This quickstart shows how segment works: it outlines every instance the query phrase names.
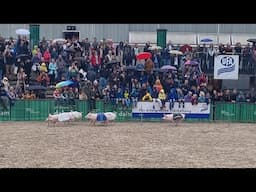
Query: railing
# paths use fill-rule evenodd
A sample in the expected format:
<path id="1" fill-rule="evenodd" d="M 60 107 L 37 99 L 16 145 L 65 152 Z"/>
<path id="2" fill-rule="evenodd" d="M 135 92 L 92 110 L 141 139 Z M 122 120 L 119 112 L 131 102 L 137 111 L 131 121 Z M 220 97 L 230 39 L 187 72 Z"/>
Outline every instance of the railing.
<path id="1" fill-rule="evenodd" d="M 243 74 L 254 75 L 256 74 L 256 61 L 252 58 L 252 54 L 246 55 L 241 54 L 237 54 L 235 55 L 239 55 L 239 74 Z M 197 54 L 199 59 L 202 71 L 208 74 L 213 74 L 214 70 L 213 65 L 214 67 L 214 63 L 210 64 L 209 60 L 206 56 L 208 55 L 206 53 L 202 53 L 198 54 L 199 52 Z"/>
<path id="2" fill-rule="evenodd" d="M 15 102 L 14 106 L 10 107 L 9 110 L 5 111 L 0 107 L 0 121 L 45 121 L 49 113 L 51 114 L 74 110 L 82 112 L 83 116 L 83 120 L 85 120 L 85 116 L 89 111 L 89 102 L 87 101 L 76 100 L 75 104 L 74 106 L 68 105 L 56 105 L 55 100 L 19 100 Z M 207 119 L 186 119 L 187 122 L 210 122 L 217 121 L 240 122 L 256 122 L 256 104 L 248 103 L 215 103 L 210 110 L 210 117 Z M 117 113 L 117 121 L 155 121 L 160 121 L 160 119 L 132 119 L 132 109 L 130 108 L 126 109 L 121 106 L 115 107 L 110 103 L 106 103 L 105 105 L 103 101 L 96 101 L 96 109 L 93 111 L 97 112 L 116 111 Z"/>

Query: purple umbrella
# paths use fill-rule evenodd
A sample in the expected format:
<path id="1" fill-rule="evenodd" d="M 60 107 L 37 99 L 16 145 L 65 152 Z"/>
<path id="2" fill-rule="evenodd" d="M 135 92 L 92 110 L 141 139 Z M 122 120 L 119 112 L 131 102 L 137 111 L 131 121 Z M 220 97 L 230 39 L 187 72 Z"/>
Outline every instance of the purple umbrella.
<path id="1" fill-rule="evenodd" d="M 161 67 L 161 70 L 176 70 L 178 69 L 174 66 L 169 65 L 165 65 Z"/>
<path id="2" fill-rule="evenodd" d="M 200 42 L 204 42 L 204 43 L 208 42 L 212 42 L 213 40 L 209 38 L 205 38 L 200 40 L 202 41 Z"/>
<path id="3" fill-rule="evenodd" d="M 199 62 L 195 61 L 187 60 L 189 61 L 187 61 L 183 64 L 187 65 L 191 65 L 196 66 L 194 65 L 199 65 Z"/>

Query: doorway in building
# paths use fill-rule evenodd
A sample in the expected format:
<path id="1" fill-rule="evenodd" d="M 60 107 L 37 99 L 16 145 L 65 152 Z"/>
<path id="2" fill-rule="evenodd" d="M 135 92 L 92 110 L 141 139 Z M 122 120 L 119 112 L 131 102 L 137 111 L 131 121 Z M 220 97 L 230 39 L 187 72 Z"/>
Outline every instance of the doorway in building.
<path id="1" fill-rule="evenodd" d="M 255 89 L 256 85 L 256 77 L 255 76 L 251 76 L 253 77 L 250 77 L 249 85 L 250 89 L 254 87 Z"/>
<path id="2" fill-rule="evenodd" d="M 75 39 L 79 40 L 79 31 L 63 31 L 63 37 L 64 39 L 68 39 L 72 40 Z"/>

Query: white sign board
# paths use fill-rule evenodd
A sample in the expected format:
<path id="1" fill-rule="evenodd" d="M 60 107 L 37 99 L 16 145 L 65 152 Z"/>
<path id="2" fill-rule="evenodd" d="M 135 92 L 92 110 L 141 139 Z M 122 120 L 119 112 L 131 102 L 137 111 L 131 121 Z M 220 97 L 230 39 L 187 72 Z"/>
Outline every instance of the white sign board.
<path id="1" fill-rule="evenodd" d="M 181 102 L 180 106 L 178 102 L 174 102 L 174 106 L 170 111 L 169 106 L 169 102 L 165 103 L 166 108 L 164 109 L 160 109 L 160 103 L 154 101 L 152 102 L 138 102 L 136 108 L 135 106 L 132 110 L 132 116 L 136 118 L 143 116 L 143 118 L 161 118 L 164 114 L 177 113 L 182 113 L 186 115 L 186 118 L 209 118 L 210 116 L 210 104 L 203 103 L 199 103 L 196 105 L 192 105 L 191 102 L 186 102 L 183 107 L 183 105 Z"/>
<path id="2" fill-rule="evenodd" d="M 232 79 L 236 80 L 238 79 L 239 63 L 239 56 L 237 55 L 219 55 L 215 57 L 214 62 L 214 79 Z"/>

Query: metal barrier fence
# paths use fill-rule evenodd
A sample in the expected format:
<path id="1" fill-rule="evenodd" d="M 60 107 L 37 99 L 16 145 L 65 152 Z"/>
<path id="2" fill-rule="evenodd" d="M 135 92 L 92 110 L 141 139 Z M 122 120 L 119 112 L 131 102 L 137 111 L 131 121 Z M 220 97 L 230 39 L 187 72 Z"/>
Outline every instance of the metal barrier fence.
<path id="1" fill-rule="evenodd" d="M 43 121 L 47 118 L 49 113 L 54 114 L 62 112 L 74 110 L 82 112 L 83 116 L 83 120 L 85 120 L 85 116 L 89 111 L 89 102 L 87 101 L 76 100 L 74 106 L 68 105 L 59 105 L 53 100 L 17 100 L 13 106 L 8 109 L 10 110 L 4 111 L 0 106 L 0 121 Z M 211 105 L 211 114 L 209 119 L 186 119 L 187 122 L 209 122 L 218 121 L 241 122 L 256 122 L 256 104 L 246 103 L 215 103 L 215 105 Z M 106 104 L 102 101 L 96 101 L 96 107 L 95 112 L 117 111 L 117 121 L 121 122 L 124 121 L 160 121 L 160 119 L 132 119 L 132 108 L 125 109 L 121 106 L 115 107 L 110 103 L 106 103 Z"/>

